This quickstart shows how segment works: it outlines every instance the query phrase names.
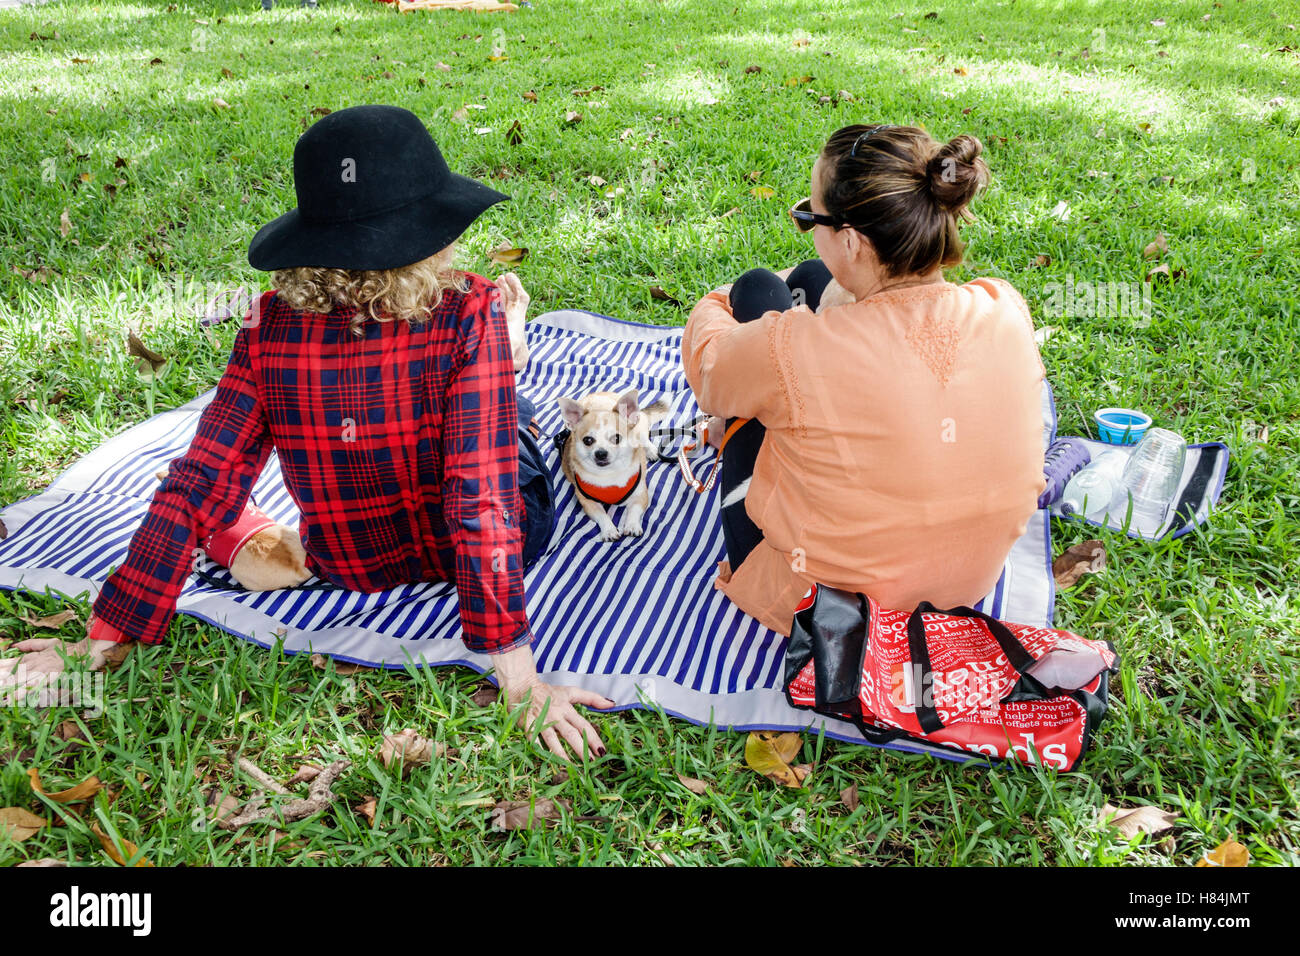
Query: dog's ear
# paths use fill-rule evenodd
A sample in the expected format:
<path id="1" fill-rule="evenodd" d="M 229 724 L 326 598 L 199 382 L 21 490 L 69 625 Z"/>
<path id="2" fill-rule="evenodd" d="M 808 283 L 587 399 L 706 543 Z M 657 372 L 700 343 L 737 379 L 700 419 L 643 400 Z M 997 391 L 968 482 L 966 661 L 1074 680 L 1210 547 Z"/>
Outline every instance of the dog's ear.
<path id="1" fill-rule="evenodd" d="M 640 414 L 638 390 L 635 388 L 631 388 L 618 396 L 615 406 L 615 411 L 631 425 L 636 425 Z"/>
<path id="2" fill-rule="evenodd" d="M 584 417 L 586 411 L 580 403 L 568 397 L 560 396 L 558 402 L 562 411 L 562 416 L 566 426 L 573 427 Z"/>

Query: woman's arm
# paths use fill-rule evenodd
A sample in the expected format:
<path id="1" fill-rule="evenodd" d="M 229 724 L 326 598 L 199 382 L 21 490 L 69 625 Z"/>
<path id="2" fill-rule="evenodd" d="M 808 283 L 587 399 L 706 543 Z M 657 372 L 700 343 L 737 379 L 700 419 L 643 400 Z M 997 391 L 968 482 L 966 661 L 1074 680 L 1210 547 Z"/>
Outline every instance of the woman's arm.
<path id="1" fill-rule="evenodd" d="M 466 300 L 472 324 L 464 349 L 464 363 L 449 388 L 444 412 L 444 515 L 451 530 L 456 552 L 456 584 L 460 603 L 463 639 L 469 649 L 492 655 L 497 677 L 512 707 L 527 702 L 522 719 L 527 730 L 536 727 L 548 747 L 560 757 L 566 756 L 560 738 L 578 753 L 604 754 L 604 747 L 591 725 L 572 707 L 575 703 L 608 708 L 614 703 L 592 692 L 544 684 L 538 675 L 531 648 L 532 634 L 526 617 L 522 570 L 522 504 L 517 487 L 518 459 L 518 419 L 511 342 L 499 291 L 490 287 Z M 545 725 L 537 725 L 545 710 Z"/>
<path id="2" fill-rule="evenodd" d="M 476 286 L 466 300 L 462 317 L 466 329 L 455 373 L 443 399 L 443 469 L 442 508 L 455 547 L 455 570 L 464 642 L 471 651 L 492 654 L 530 643 L 532 638 L 525 611 L 522 565 L 522 503 L 517 486 L 518 458 L 518 418 L 511 346 L 499 292 L 494 286 Z"/>
<path id="3" fill-rule="evenodd" d="M 250 324 L 246 321 L 236 336 L 230 360 L 213 397 L 200 416 L 195 437 L 185 455 L 171 462 L 145 517 L 131 541 L 125 561 L 109 577 L 93 606 L 94 618 L 115 629 L 120 635 L 149 644 L 161 644 L 174 614 L 177 599 L 195 561 L 197 547 L 214 532 L 233 523 L 240 516 L 272 450 L 266 412 L 249 355 Z"/>
<path id="4" fill-rule="evenodd" d="M 689 317 L 682 339 L 682 356 L 686 377 L 702 410 L 709 414 L 725 417 L 758 417 L 769 427 L 780 426 L 789 420 L 789 406 L 786 381 L 778 364 L 788 341 L 789 320 L 799 318 L 794 311 L 783 313 L 772 312 L 753 321 L 741 323 L 733 318 L 727 296 L 716 289 L 700 300 Z M 805 308 L 797 311 L 810 316 Z"/>

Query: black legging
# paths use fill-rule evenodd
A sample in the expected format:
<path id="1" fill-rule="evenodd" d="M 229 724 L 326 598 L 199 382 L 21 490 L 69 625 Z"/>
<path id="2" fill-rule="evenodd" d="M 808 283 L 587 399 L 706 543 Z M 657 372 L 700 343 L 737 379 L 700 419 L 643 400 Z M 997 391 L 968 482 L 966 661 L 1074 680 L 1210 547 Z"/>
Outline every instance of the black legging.
<path id="1" fill-rule="evenodd" d="M 734 318 L 741 323 L 751 321 L 772 310 L 784 311 L 803 303 L 815 312 L 831 275 L 820 259 L 811 259 L 798 265 L 786 280 L 765 269 L 750 270 L 735 281 L 730 292 L 730 302 Z M 729 440 L 723 455 L 720 477 L 720 500 L 724 500 L 731 491 L 751 476 L 766 430 L 758 419 L 750 419 Z M 722 508 L 721 520 L 727 556 L 733 572 L 763 537 L 763 531 L 748 517 L 743 498 Z M 734 419 L 727 422 L 729 428 Z"/>

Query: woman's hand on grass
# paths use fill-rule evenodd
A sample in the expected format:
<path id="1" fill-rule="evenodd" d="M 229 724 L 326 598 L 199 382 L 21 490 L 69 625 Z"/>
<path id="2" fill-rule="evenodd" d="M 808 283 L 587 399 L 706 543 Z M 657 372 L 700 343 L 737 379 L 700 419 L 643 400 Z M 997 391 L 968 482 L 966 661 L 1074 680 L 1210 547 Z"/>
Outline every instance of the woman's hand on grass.
<path id="1" fill-rule="evenodd" d="M 55 682 L 71 661 L 83 660 L 90 671 L 99 670 L 120 659 L 127 646 L 114 641 L 92 640 L 88 638 L 71 643 L 59 638 L 42 638 L 19 641 L 8 648 L 19 652 L 19 656 L 0 658 L 0 704 L 21 703 L 23 696 L 38 695 L 41 689 Z"/>
<path id="2" fill-rule="evenodd" d="M 565 744 L 579 757 L 605 755 L 605 747 L 595 730 L 574 705 L 579 704 L 605 710 L 615 703 L 594 692 L 566 686 L 545 684 L 538 675 L 530 646 L 524 645 L 496 656 L 496 673 L 512 709 L 526 702 L 519 724 L 530 734 L 540 734 L 542 741 L 551 752 L 563 759 L 569 759 Z"/>

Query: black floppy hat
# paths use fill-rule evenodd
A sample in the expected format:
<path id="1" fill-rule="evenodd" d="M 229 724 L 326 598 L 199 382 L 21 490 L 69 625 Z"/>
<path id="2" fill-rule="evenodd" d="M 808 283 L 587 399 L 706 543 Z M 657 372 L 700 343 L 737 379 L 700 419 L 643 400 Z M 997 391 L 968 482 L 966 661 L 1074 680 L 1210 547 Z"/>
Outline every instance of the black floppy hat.
<path id="1" fill-rule="evenodd" d="M 299 138 L 294 151 L 294 176 L 298 207 L 262 227 L 250 243 L 248 256 L 251 266 L 263 271 L 304 266 L 356 270 L 378 270 L 400 267 L 424 260 L 456 240 L 489 206 L 511 198 L 470 178 L 451 172 L 427 129 L 413 113 L 397 106 L 367 105 L 338 110 L 320 119 Z"/>

